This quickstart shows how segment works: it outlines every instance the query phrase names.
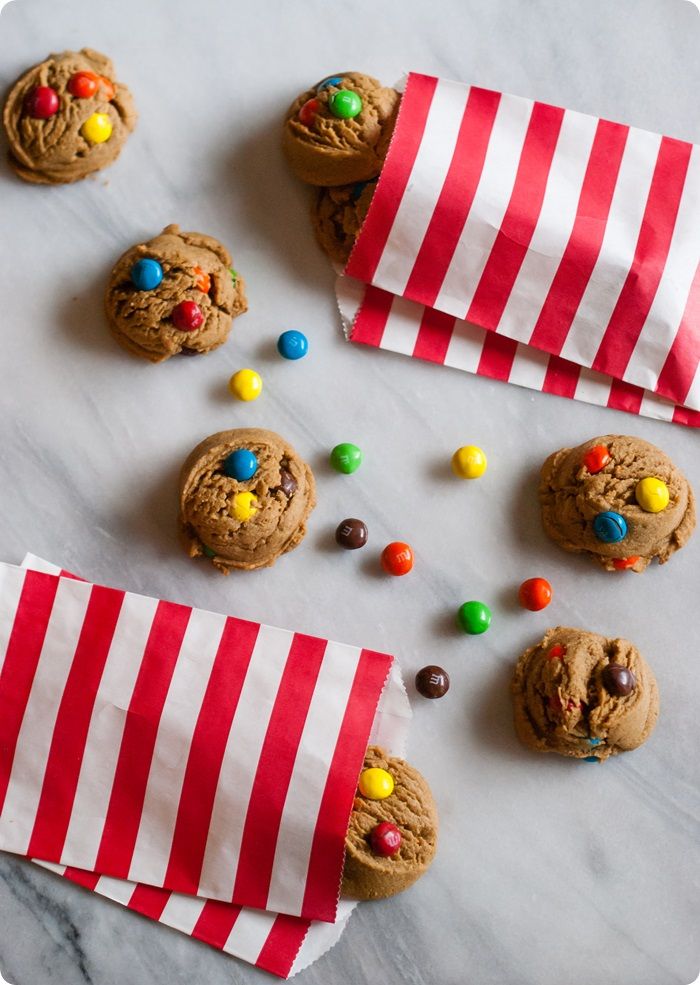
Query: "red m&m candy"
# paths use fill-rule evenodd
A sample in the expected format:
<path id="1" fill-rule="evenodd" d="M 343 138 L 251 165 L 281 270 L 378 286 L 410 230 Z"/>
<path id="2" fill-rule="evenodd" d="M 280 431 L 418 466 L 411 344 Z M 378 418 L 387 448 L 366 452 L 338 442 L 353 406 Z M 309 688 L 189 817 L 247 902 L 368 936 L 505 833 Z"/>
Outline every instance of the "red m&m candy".
<path id="1" fill-rule="evenodd" d="M 307 127 L 312 125 L 320 107 L 320 101 L 316 98 L 311 98 L 302 105 L 298 112 L 298 120 Z"/>
<path id="2" fill-rule="evenodd" d="M 548 581 L 543 578 L 532 578 L 523 582 L 520 586 L 518 594 L 521 606 L 532 611 L 538 611 L 549 605 L 552 599 L 552 590 Z"/>
<path id="3" fill-rule="evenodd" d="M 384 570 L 388 573 L 395 576 L 401 576 L 410 572 L 413 566 L 414 556 L 410 545 L 403 542 L 391 542 L 383 551 L 381 557 L 381 563 Z"/>
<path id="4" fill-rule="evenodd" d="M 199 306 L 195 302 L 188 300 L 184 300 L 177 305 L 173 310 L 171 314 L 172 321 L 179 330 L 184 331 L 193 331 L 199 328 L 203 324 L 204 318 L 203 314 Z"/>
<path id="5" fill-rule="evenodd" d="M 559 644 L 554 644 L 550 649 L 547 654 L 547 659 L 553 660 L 554 659 L 561 659 L 566 653 L 566 647 Z"/>
<path id="6" fill-rule="evenodd" d="M 54 115 L 58 111 L 59 105 L 59 98 L 56 90 L 48 86 L 37 86 L 31 90 L 27 94 L 24 101 L 24 110 L 27 115 L 35 119 L 47 119 Z"/>
<path id="7" fill-rule="evenodd" d="M 401 846 L 401 834 L 398 828 L 393 824 L 389 822 L 381 822 L 370 832 L 369 839 L 372 850 L 375 854 L 384 857 L 389 857 L 397 854 Z"/>
<path id="8" fill-rule="evenodd" d="M 595 445 L 584 454 L 583 463 L 589 473 L 596 474 L 602 470 L 611 460 L 609 449 L 603 445 Z"/>
<path id="9" fill-rule="evenodd" d="M 93 97 L 97 91 L 99 83 L 99 77 L 96 73 L 89 71 L 81 71 L 72 75 L 68 82 L 67 87 L 69 93 L 76 98 L 85 99 Z"/>

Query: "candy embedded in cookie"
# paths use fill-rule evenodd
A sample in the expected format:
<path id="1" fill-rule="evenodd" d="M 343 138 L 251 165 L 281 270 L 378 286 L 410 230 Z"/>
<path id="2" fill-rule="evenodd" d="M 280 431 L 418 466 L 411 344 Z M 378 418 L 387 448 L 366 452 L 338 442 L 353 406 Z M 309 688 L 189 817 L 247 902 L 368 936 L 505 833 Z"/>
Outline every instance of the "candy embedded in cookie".
<path id="1" fill-rule="evenodd" d="M 395 89 L 384 87 L 374 78 L 355 72 L 343 72 L 326 78 L 297 98 L 288 111 L 284 122 L 283 149 L 290 168 L 297 177 L 308 184 L 325 187 L 351 184 L 371 180 L 380 173 L 392 135 L 401 97 Z"/>
<path id="2" fill-rule="evenodd" d="M 160 362 L 179 353 L 191 355 L 209 352 L 226 342 L 234 318 L 247 310 L 244 282 L 240 276 L 232 277 L 230 272 L 231 258 L 225 247 L 213 238 L 197 232 L 180 232 L 178 225 L 170 225 L 152 239 L 127 250 L 117 262 L 111 273 L 105 297 L 105 308 L 110 329 L 116 340 L 131 353 L 153 362 Z"/>
<path id="3" fill-rule="evenodd" d="M 401 759 L 391 757 L 378 747 L 370 747 L 367 751 L 346 837 L 346 855 L 341 893 L 344 897 L 361 900 L 379 899 L 392 896 L 408 888 L 427 871 L 436 853 L 438 826 L 437 810 L 429 787 L 420 773 Z"/>
<path id="4" fill-rule="evenodd" d="M 529 748 L 541 752 L 553 752 L 587 761 L 603 761 L 612 755 L 637 748 L 647 739 L 655 725 L 658 714 L 659 700 L 656 680 L 647 663 L 632 644 L 623 639 L 610 639 L 584 630 L 560 627 L 547 631 L 541 642 L 523 653 L 516 666 L 512 686 L 515 728 L 519 739 Z"/>
<path id="5" fill-rule="evenodd" d="M 273 565 L 279 556 L 298 546 L 306 532 L 306 522 L 315 504 L 315 486 L 313 473 L 284 439 L 271 431 L 255 428 L 246 428 L 221 432 L 206 439 L 195 448 L 184 463 L 180 478 L 180 510 L 179 523 L 183 544 L 190 557 L 206 557 L 225 575 L 233 568 L 249 570 Z"/>
<path id="6" fill-rule="evenodd" d="M 18 176 L 32 183 L 55 184 L 74 182 L 111 164 L 118 156 L 129 134 L 135 127 L 137 117 L 130 91 L 123 84 L 114 81 L 114 67 L 107 57 L 91 49 L 83 49 L 77 52 L 68 51 L 51 55 L 44 61 L 30 69 L 14 84 L 5 103 L 3 119 L 9 142 L 9 163 Z"/>
<path id="7" fill-rule="evenodd" d="M 376 187 L 376 179 L 341 186 L 319 189 L 312 206 L 311 217 L 316 238 L 321 248 L 333 262 L 346 266 L 354 245 L 368 212 Z"/>
<path id="8" fill-rule="evenodd" d="M 694 494 L 686 478 L 660 449 L 639 438 L 620 435 L 608 435 L 595 438 L 575 448 L 565 448 L 549 456 L 542 467 L 539 494 L 544 529 L 554 542 L 567 551 L 586 554 L 608 571 L 643 571 L 655 557 L 662 564 L 688 541 L 696 525 Z"/>

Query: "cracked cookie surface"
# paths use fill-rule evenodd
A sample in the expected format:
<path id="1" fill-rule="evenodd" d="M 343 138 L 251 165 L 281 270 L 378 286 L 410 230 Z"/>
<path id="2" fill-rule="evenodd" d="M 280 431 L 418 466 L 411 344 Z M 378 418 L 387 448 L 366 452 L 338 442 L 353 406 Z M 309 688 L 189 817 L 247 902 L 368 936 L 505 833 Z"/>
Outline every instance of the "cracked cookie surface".
<path id="1" fill-rule="evenodd" d="M 318 243 L 331 260 L 345 266 L 367 214 L 376 186 L 376 178 L 369 181 L 335 187 L 319 189 L 312 206 L 312 222 Z"/>

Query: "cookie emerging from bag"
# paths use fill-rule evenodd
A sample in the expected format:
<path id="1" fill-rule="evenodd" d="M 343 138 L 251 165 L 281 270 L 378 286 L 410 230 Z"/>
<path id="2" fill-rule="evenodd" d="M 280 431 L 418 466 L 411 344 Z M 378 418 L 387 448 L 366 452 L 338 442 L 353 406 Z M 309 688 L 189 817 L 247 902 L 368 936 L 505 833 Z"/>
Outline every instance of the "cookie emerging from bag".
<path id="1" fill-rule="evenodd" d="M 326 78 L 299 96 L 290 107 L 285 118 L 283 134 L 283 149 L 291 170 L 301 180 L 311 185 L 328 187 L 371 180 L 380 173 L 391 140 L 400 102 L 400 95 L 395 89 L 384 87 L 374 78 L 357 72 L 343 72 Z"/>
<path id="2" fill-rule="evenodd" d="M 662 564 L 687 543 L 696 525 L 695 498 L 690 484 L 664 452 L 641 438 L 619 435 L 607 435 L 594 438 L 575 448 L 566 448 L 551 454 L 542 467 L 539 494 L 544 529 L 552 540 L 566 551 L 586 554 L 608 571 L 631 570 L 641 573 L 655 557 Z"/>
<path id="3" fill-rule="evenodd" d="M 638 747 L 647 739 L 655 726 L 659 710 L 659 698 L 656 680 L 649 666 L 633 644 L 624 639 L 610 639 L 582 629 L 559 627 L 546 632 L 541 642 L 525 651 L 517 661 L 512 686 L 515 728 L 519 739 L 530 749 L 596 762 Z"/>
<path id="4" fill-rule="evenodd" d="M 161 362 L 176 354 L 196 355 L 206 353 L 222 345 L 228 337 L 233 319 L 247 310 L 244 281 L 232 267 L 231 256 L 223 245 L 212 237 L 196 232 L 181 232 L 177 225 L 169 225 L 159 235 L 126 251 L 112 269 L 105 297 L 105 309 L 111 332 L 117 341 L 131 353 L 153 362 Z"/>
<path id="5" fill-rule="evenodd" d="M 205 556 L 221 573 L 228 574 L 231 569 L 249 570 L 271 566 L 283 554 L 298 546 L 306 532 L 306 522 L 315 504 L 315 481 L 311 469 L 285 440 L 274 432 L 257 428 L 243 428 L 216 433 L 203 441 L 189 455 L 182 468 L 180 478 L 180 530 L 184 546 L 191 557 Z"/>
<path id="6" fill-rule="evenodd" d="M 354 802 L 345 844 L 346 852 L 341 895 L 349 899 L 366 900 L 390 897 L 408 888 L 424 874 L 432 863 L 437 850 L 438 814 L 429 786 L 421 774 L 402 759 L 389 756 L 379 747 L 373 745 L 367 751 Z"/>
<path id="7" fill-rule="evenodd" d="M 332 261 L 345 266 L 349 258 L 358 235 L 366 217 L 376 188 L 376 178 L 350 185 L 318 189 L 312 208 L 312 222 L 317 240 L 322 249 Z"/>
<path id="8" fill-rule="evenodd" d="M 20 178 L 33 183 L 58 184 L 74 182 L 111 164 L 119 155 L 130 133 L 135 127 L 137 116 L 131 94 L 126 86 L 116 80 L 113 64 L 105 55 L 85 47 L 78 52 L 70 51 L 49 55 L 47 59 L 30 69 L 13 84 L 4 106 L 3 119 L 9 142 L 9 163 Z"/>

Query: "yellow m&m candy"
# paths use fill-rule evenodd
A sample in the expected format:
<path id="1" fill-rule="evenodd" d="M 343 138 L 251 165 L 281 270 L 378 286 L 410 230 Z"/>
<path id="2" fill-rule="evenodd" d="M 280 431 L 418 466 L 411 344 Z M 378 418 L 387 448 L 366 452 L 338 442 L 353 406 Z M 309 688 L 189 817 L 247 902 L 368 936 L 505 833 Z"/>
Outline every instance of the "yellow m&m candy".
<path id="1" fill-rule="evenodd" d="M 393 793 L 394 787 L 394 783 L 392 775 L 384 769 L 375 767 L 363 770 L 359 777 L 358 788 L 363 797 L 374 800 L 381 800 L 387 798 Z"/>
<path id="2" fill-rule="evenodd" d="M 459 448 L 453 455 L 451 464 L 454 474 L 460 478 L 467 479 L 474 479 L 482 476 L 486 470 L 487 466 L 487 459 L 483 450 L 476 446 L 468 445 Z"/>
<path id="3" fill-rule="evenodd" d="M 668 505 L 670 497 L 668 487 L 665 482 L 655 477 L 647 477 L 639 481 L 635 490 L 635 495 L 637 502 L 642 509 L 648 512 L 655 513 L 663 511 Z"/>
<path id="4" fill-rule="evenodd" d="M 258 499 L 253 493 L 245 491 L 237 493 L 233 498 L 232 511 L 235 518 L 241 522 L 244 522 L 252 518 L 258 511 Z"/>
<path id="5" fill-rule="evenodd" d="M 113 129 L 112 123 L 108 114 L 102 113 L 94 113 L 82 124 L 81 131 L 84 138 L 92 144 L 98 144 L 107 141 L 111 136 Z"/>
<path id="6" fill-rule="evenodd" d="M 243 401 L 251 401 L 257 399 L 260 395 L 262 391 L 262 380 L 259 374 L 252 369 L 246 368 L 238 371 L 232 376 L 229 382 L 229 387 L 231 394 Z"/>

